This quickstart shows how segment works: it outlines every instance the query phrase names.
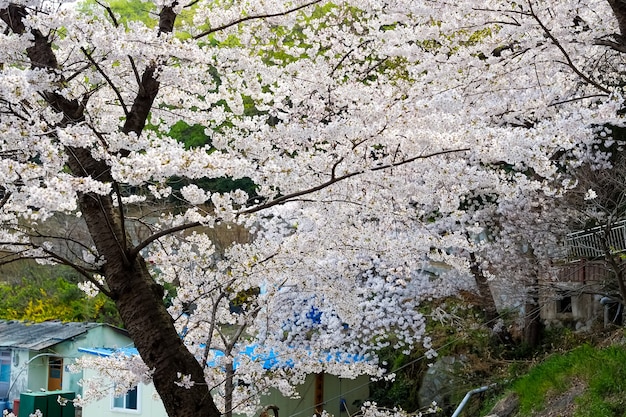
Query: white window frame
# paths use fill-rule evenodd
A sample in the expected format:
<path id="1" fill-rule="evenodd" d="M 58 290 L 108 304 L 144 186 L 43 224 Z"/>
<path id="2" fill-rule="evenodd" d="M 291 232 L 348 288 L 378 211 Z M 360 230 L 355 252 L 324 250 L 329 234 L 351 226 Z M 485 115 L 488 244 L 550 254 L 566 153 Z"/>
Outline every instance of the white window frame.
<path id="1" fill-rule="evenodd" d="M 123 395 L 124 396 L 119 397 L 115 397 L 115 395 L 111 394 L 110 408 L 112 412 L 134 414 L 141 414 L 141 397 L 142 391 L 141 384 L 138 384 L 135 388 L 136 392 L 137 402 L 137 408 L 135 409 L 126 408 L 126 400 L 128 392 Z M 116 407 L 115 402 L 116 398 L 119 401 L 120 398 L 124 399 L 124 407 Z"/>

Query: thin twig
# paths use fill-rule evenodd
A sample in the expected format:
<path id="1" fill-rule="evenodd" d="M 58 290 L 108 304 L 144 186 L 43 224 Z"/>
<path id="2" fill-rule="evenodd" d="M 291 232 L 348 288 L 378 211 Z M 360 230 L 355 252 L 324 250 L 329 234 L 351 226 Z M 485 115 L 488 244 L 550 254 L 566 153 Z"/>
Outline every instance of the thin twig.
<path id="1" fill-rule="evenodd" d="M 114 92 L 118 99 L 126 117 L 130 115 L 127 107 L 119 90 L 109 77 L 93 58 L 89 52 L 83 47 L 80 49 L 90 62 L 103 77 Z"/>
<path id="2" fill-rule="evenodd" d="M 247 21 L 253 20 L 264 19 L 275 17 L 285 16 L 320 2 L 322 0 L 314 0 L 310 2 L 282 12 L 254 15 L 246 16 L 218 27 L 212 28 L 199 34 L 193 37 L 194 39 L 198 39 L 213 33 L 220 31 Z"/>
<path id="3" fill-rule="evenodd" d="M 559 41 L 551 32 L 535 12 L 531 1 L 529 1 L 530 16 L 537 22 L 546 35 L 560 51 L 566 60 L 563 64 L 567 66 L 585 82 L 606 93 L 611 95 L 611 90 L 610 90 L 596 82 L 586 75 L 575 65 L 567 52 Z"/>
<path id="4" fill-rule="evenodd" d="M 550 104 L 549 106 L 555 106 L 581 100 L 593 98 L 608 97 L 610 96 L 607 94 L 595 94 L 593 95 L 589 95 L 578 97 L 573 98 L 556 102 Z"/>

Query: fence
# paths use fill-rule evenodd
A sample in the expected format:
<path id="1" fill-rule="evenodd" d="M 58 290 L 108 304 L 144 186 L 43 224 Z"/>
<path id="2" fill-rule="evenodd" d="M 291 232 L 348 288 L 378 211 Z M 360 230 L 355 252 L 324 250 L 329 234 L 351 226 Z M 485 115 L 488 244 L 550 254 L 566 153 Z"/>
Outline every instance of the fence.
<path id="1" fill-rule="evenodd" d="M 595 258 L 604 257 L 605 253 L 604 248 L 606 247 L 613 253 L 618 253 L 626 251 L 626 220 L 621 220 L 613 225 L 608 232 L 607 237 L 607 226 L 601 226 L 568 234 L 566 240 L 569 249 L 568 252 L 570 257 L 577 258 Z"/>

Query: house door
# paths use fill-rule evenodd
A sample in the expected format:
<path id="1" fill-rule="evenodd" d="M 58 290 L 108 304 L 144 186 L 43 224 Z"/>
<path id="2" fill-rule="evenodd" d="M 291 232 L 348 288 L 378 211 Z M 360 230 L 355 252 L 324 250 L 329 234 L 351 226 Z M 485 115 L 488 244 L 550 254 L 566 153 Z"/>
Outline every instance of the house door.
<path id="1" fill-rule="evenodd" d="M 54 357 L 49 357 L 48 381 L 48 385 L 47 389 L 50 391 L 55 390 L 62 390 L 63 358 Z"/>

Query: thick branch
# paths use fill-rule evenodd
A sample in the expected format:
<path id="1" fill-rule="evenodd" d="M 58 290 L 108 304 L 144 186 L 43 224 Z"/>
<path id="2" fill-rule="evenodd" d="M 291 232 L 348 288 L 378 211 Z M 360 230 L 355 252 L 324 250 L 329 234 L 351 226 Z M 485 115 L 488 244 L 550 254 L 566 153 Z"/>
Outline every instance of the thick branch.
<path id="1" fill-rule="evenodd" d="M 618 42 L 620 42 L 615 45 L 619 45 L 622 48 L 626 48 L 625 40 L 626 32 L 626 1 L 622 0 L 607 0 L 618 23 L 620 34 L 618 37 Z M 621 49 L 616 49 L 622 52 L 625 51 Z"/>
<path id="2" fill-rule="evenodd" d="M 603 46 L 607 46 L 614 50 L 622 53 L 626 53 L 626 44 L 622 43 L 621 38 L 621 36 L 618 36 L 621 42 L 617 42 L 606 39 L 598 39 L 593 43 L 596 45 Z"/>
<path id="3" fill-rule="evenodd" d="M 351 172 L 340 176 L 335 176 L 335 172 L 338 162 L 333 166 L 330 179 L 322 183 L 312 187 L 284 195 L 268 202 L 251 208 L 239 211 L 236 215 L 250 214 L 259 212 L 272 207 L 293 201 L 299 197 L 313 193 L 324 189 L 334 184 L 365 173 L 385 170 L 408 164 L 421 159 L 425 159 L 441 155 L 459 152 L 464 152 L 470 150 L 467 148 L 452 150 L 445 150 L 417 156 L 400 161 L 375 167 L 370 169 Z M 131 259 L 139 254 L 139 252 L 155 241 L 165 236 L 178 232 L 201 226 L 201 222 L 194 222 L 163 230 L 150 236 L 133 248 L 128 254 Z"/>

